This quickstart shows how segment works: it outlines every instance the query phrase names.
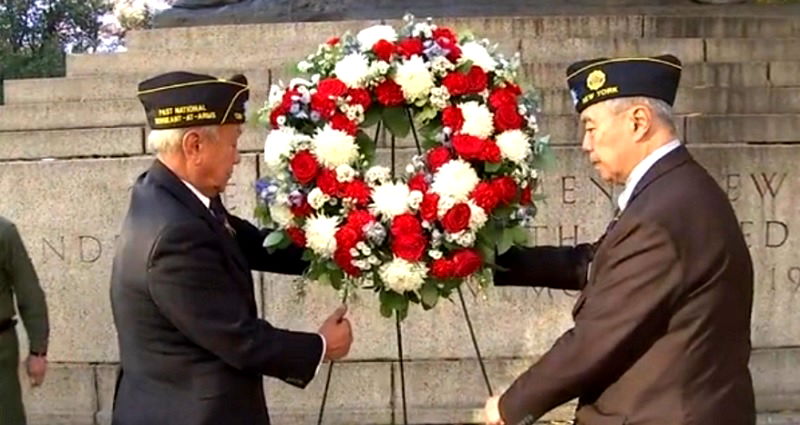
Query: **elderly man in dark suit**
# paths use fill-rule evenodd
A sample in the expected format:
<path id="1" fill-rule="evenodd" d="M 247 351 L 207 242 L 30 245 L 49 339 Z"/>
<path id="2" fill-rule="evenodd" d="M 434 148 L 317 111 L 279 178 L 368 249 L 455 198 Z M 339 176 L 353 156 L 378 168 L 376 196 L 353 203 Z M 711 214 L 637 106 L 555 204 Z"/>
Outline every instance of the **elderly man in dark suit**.
<path id="1" fill-rule="evenodd" d="M 240 158 L 237 147 L 249 92 L 246 79 L 239 75 L 228 80 L 176 71 L 141 82 L 138 91 L 152 129 L 148 140 L 158 155 L 151 168 L 139 177 L 133 188 L 114 261 L 111 286 L 111 298 L 121 357 L 121 372 L 115 396 L 113 425 L 269 425 L 261 376 L 273 376 L 295 386 L 304 387 L 313 379 L 323 359 L 338 359 L 347 354 L 352 340 L 351 329 L 342 307 L 325 321 L 317 334 L 282 330 L 257 317 L 251 269 L 299 275 L 306 266 L 298 250 L 288 250 L 269 255 L 262 245 L 264 235 L 251 224 L 227 213 L 219 198 Z"/>
<path id="2" fill-rule="evenodd" d="M 498 257 L 498 264 L 506 270 L 494 275 L 497 285 L 541 286 L 582 291 L 573 310 L 575 325 L 501 396 L 488 400 L 486 410 L 488 424 L 531 424 L 549 410 L 578 397 L 577 425 L 676 425 L 703 424 L 754 425 L 754 395 L 748 365 L 751 347 L 750 327 L 753 293 L 753 271 L 751 259 L 732 206 L 716 182 L 679 142 L 670 113 L 680 78 L 681 62 L 672 55 L 646 58 L 598 59 L 576 63 L 568 68 L 568 80 L 584 129 L 582 147 L 603 180 L 626 185 L 618 200 L 618 213 L 599 242 L 575 246 L 513 249 Z"/>

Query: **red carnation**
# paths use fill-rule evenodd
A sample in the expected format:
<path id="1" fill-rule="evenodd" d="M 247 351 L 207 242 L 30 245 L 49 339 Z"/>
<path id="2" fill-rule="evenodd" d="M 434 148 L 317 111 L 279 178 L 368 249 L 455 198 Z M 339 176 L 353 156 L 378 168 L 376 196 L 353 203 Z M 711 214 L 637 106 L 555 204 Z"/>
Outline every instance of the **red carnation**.
<path id="1" fill-rule="evenodd" d="M 432 31 L 432 36 L 437 42 L 441 42 L 443 38 L 447 42 L 453 43 L 457 43 L 457 38 L 455 33 L 452 29 L 445 27 L 440 27 Z"/>
<path id="2" fill-rule="evenodd" d="M 518 112 L 516 104 L 501 106 L 494 114 L 494 122 L 498 132 L 519 129 L 523 126 L 524 119 Z"/>
<path id="3" fill-rule="evenodd" d="M 424 194 L 428 189 L 428 185 L 424 174 L 421 173 L 417 174 L 409 180 L 408 184 L 410 191 L 417 190 Z"/>
<path id="4" fill-rule="evenodd" d="M 472 66 L 467 76 L 469 84 L 469 93 L 478 93 L 482 91 L 487 88 L 488 82 L 488 77 L 485 71 L 481 68 L 477 66 Z"/>
<path id="5" fill-rule="evenodd" d="M 487 213 L 491 213 L 500 201 L 496 191 L 492 184 L 488 182 L 482 181 L 476 186 L 471 195 L 471 199 L 473 199 L 477 205 L 484 209 Z"/>
<path id="6" fill-rule="evenodd" d="M 468 93 L 470 86 L 470 82 L 467 76 L 459 72 L 451 72 L 442 80 L 442 84 L 446 87 L 448 91 L 451 96 L 457 96 L 462 95 Z"/>
<path id="7" fill-rule="evenodd" d="M 488 102 L 492 110 L 497 110 L 505 106 L 511 105 L 516 107 L 517 103 L 517 94 L 515 94 L 514 90 L 509 87 L 502 87 L 504 88 L 499 88 L 492 91 L 489 97 Z"/>
<path id="8" fill-rule="evenodd" d="M 519 86 L 513 83 L 506 83 L 506 88 L 507 88 L 514 94 L 518 96 L 521 95 L 522 92 Z"/>
<path id="9" fill-rule="evenodd" d="M 431 275 L 436 278 L 445 279 L 452 278 L 454 275 L 455 264 L 452 260 L 448 259 L 441 258 L 441 259 L 434 260 L 431 266 Z"/>
<path id="10" fill-rule="evenodd" d="M 394 54 L 396 48 L 394 44 L 386 40 L 381 39 L 374 45 L 372 49 L 378 58 L 384 61 L 389 62 Z"/>
<path id="11" fill-rule="evenodd" d="M 355 247 L 360 240 L 362 235 L 360 231 L 352 227 L 348 226 L 344 226 L 337 230 L 335 235 L 337 250 L 343 249 L 344 250 L 348 250 Z"/>
<path id="12" fill-rule="evenodd" d="M 330 196 L 337 196 L 340 189 L 335 170 L 329 169 L 323 169 L 317 177 L 317 186 L 326 194 Z"/>
<path id="13" fill-rule="evenodd" d="M 516 198 L 517 192 L 517 185 L 513 178 L 507 176 L 495 178 L 491 183 L 498 197 L 503 204 L 507 204 L 511 202 Z"/>
<path id="14" fill-rule="evenodd" d="M 343 82 L 337 78 L 325 78 L 327 79 L 320 80 L 317 86 L 317 92 L 329 97 L 340 97 L 347 93 L 347 87 L 344 82 Z"/>
<path id="15" fill-rule="evenodd" d="M 319 170 L 319 166 L 315 157 L 308 150 L 304 150 L 297 153 L 290 161 L 290 167 L 297 181 L 302 184 L 306 184 L 312 181 L 316 177 Z"/>
<path id="16" fill-rule="evenodd" d="M 466 160 L 480 159 L 484 149 L 485 140 L 472 135 L 461 134 L 453 136 L 452 140 L 456 153 Z"/>
<path id="17" fill-rule="evenodd" d="M 379 103 L 385 106 L 399 106 L 405 104 L 405 99 L 401 87 L 394 81 L 390 79 L 388 79 L 376 86 L 375 93 Z"/>
<path id="18" fill-rule="evenodd" d="M 450 233 L 456 233 L 462 231 L 468 227 L 471 214 L 471 210 L 468 204 L 461 202 L 449 209 L 442 219 L 442 223 L 445 230 Z"/>
<path id="19" fill-rule="evenodd" d="M 306 239 L 305 232 L 301 228 L 297 227 L 290 227 L 285 230 L 294 244 L 299 247 L 304 248 L 306 245 Z"/>
<path id="20" fill-rule="evenodd" d="M 420 212 L 423 219 L 427 221 L 433 221 L 437 218 L 438 214 L 438 209 L 439 195 L 435 193 L 430 192 L 424 194 L 423 199 L 420 206 Z"/>
<path id="21" fill-rule="evenodd" d="M 291 212 L 297 217 L 308 217 L 313 213 L 313 209 L 307 201 L 306 197 L 304 196 L 300 205 L 298 206 L 294 206 L 290 207 Z"/>
<path id="22" fill-rule="evenodd" d="M 390 231 L 393 236 L 397 237 L 404 234 L 422 234 L 422 227 L 420 222 L 415 215 L 409 213 L 405 213 L 396 216 L 393 218 Z"/>
<path id="23" fill-rule="evenodd" d="M 419 261 L 426 249 L 428 241 L 422 234 L 400 234 L 402 235 L 395 236 L 392 245 L 392 251 L 396 256 L 409 261 Z"/>
<path id="24" fill-rule="evenodd" d="M 362 207 L 367 205 L 370 201 L 371 191 L 370 187 L 362 180 L 355 179 L 345 185 L 344 192 L 344 197 L 353 199 L 356 201 L 356 205 Z"/>
<path id="25" fill-rule="evenodd" d="M 453 45 L 447 45 L 449 46 L 442 45 L 442 47 L 448 49 L 450 52 L 446 55 L 447 59 L 454 63 L 458 61 L 461 57 L 462 56 L 462 52 L 459 46 L 455 43 L 451 44 Z"/>
<path id="26" fill-rule="evenodd" d="M 409 38 L 399 42 L 397 45 L 397 52 L 407 59 L 415 55 L 421 55 L 423 51 L 423 45 L 422 41 L 418 38 Z"/>
<path id="27" fill-rule="evenodd" d="M 333 258 L 335 263 L 343 270 L 348 274 L 354 276 L 358 276 L 361 274 L 361 270 L 356 267 L 352 264 L 352 256 L 349 251 L 349 249 L 337 249 L 335 253 Z"/>
<path id="28" fill-rule="evenodd" d="M 347 133 L 353 136 L 355 136 L 358 130 L 358 126 L 355 122 L 350 120 L 344 114 L 340 113 L 335 113 L 331 119 L 331 124 L 334 129 L 342 131 Z"/>
<path id="29" fill-rule="evenodd" d="M 358 88 L 356 89 L 351 89 L 348 93 L 350 100 L 350 105 L 361 105 L 364 109 L 365 113 L 371 105 L 372 101 L 370 92 L 366 89 L 362 88 Z"/>
<path id="30" fill-rule="evenodd" d="M 273 110 L 270 115 L 270 122 L 272 126 L 273 130 L 279 128 L 278 122 L 277 121 L 279 117 L 284 115 L 288 111 L 281 109 L 283 108 L 278 107 Z"/>
<path id="31" fill-rule="evenodd" d="M 337 107 L 336 102 L 324 94 L 320 92 L 315 92 L 311 97 L 311 104 L 310 102 L 311 109 L 319 113 L 321 117 L 328 119 L 332 117 L 336 111 Z"/>
<path id="32" fill-rule="evenodd" d="M 485 142 L 481 158 L 482 160 L 494 163 L 501 162 L 501 152 L 499 147 L 496 142 L 492 141 Z"/>
<path id="33" fill-rule="evenodd" d="M 460 131 L 463 125 L 464 121 L 463 114 L 460 108 L 452 105 L 445 108 L 442 112 L 442 122 L 444 126 L 449 127 L 455 132 Z"/>
<path id="34" fill-rule="evenodd" d="M 483 261 L 479 253 L 472 249 L 462 249 L 454 254 L 453 258 L 454 268 L 454 276 L 463 278 L 470 275 L 479 269 L 482 265 Z"/>
<path id="35" fill-rule="evenodd" d="M 353 228 L 362 232 L 365 225 L 366 225 L 376 220 L 368 211 L 364 210 L 354 210 L 349 213 L 347 219 L 346 226 Z"/>
<path id="36" fill-rule="evenodd" d="M 330 37 L 326 43 L 327 44 L 330 46 L 334 46 L 338 44 L 340 40 L 340 38 L 338 37 Z"/>
<path id="37" fill-rule="evenodd" d="M 522 190 L 520 198 L 520 204 L 524 206 L 532 204 L 532 189 L 530 185 L 531 184 L 527 184 Z"/>
<path id="38" fill-rule="evenodd" d="M 450 152 L 447 148 L 439 146 L 429 151 L 427 156 L 428 164 L 431 170 L 436 171 L 440 167 L 446 163 L 451 160 L 451 156 Z"/>

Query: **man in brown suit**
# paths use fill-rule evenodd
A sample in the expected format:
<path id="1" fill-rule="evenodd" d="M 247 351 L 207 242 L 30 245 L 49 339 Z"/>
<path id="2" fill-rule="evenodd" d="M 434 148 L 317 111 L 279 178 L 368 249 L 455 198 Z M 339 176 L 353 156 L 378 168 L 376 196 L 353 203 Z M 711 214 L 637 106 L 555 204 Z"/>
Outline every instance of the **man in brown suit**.
<path id="1" fill-rule="evenodd" d="M 485 406 L 488 424 L 531 424 L 551 409 L 578 397 L 577 425 L 753 425 L 755 421 L 754 395 L 748 366 L 753 285 L 752 262 L 733 209 L 717 183 L 678 141 L 670 112 L 680 78 L 681 63 L 674 55 L 650 58 L 598 59 L 573 64 L 568 70 L 568 81 L 585 130 L 582 145 L 603 180 L 626 185 L 618 200 L 618 213 L 598 243 L 565 247 L 515 248 L 498 257 L 498 264 L 506 270 L 495 274 L 496 285 L 541 286 L 582 291 L 573 310 L 575 326 L 559 338 L 554 345 L 500 397 L 490 399 Z"/>

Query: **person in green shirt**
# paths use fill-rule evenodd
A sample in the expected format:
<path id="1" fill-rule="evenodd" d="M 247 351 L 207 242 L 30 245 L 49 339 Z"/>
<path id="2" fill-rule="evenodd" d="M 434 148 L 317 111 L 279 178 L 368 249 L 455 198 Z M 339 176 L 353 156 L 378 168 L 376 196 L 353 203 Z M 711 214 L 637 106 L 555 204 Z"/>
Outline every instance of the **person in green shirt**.
<path id="1" fill-rule="evenodd" d="M 26 369 L 32 386 L 40 386 L 44 379 L 47 367 L 46 353 L 49 333 L 48 313 L 44 294 L 35 271 L 16 226 L 6 218 L 0 216 L 0 425 L 24 425 L 26 421 L 21 395 L 21 391 L 18 373 L 19 361 L 19 351 L 18 340 L 14 325 L 16 324 L 14 302 L 15 297 L 18 311 L 29 338 L 30 354 L 26 361 Z"/>

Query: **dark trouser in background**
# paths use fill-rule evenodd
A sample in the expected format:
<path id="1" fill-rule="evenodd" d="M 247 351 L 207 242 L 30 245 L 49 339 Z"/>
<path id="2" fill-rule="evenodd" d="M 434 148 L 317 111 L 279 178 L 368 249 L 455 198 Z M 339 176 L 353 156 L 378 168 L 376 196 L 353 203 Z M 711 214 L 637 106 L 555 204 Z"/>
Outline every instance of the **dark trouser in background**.
<path id="1" fill-rule="evenodd" d="M 22 402 L 20 385 L 18 373 L 19 367 L 19 348 L 17 335 L 14 329 L 10 329 L 0 333 L 0 424 L 5 425 L 25 425 L 26 421 Z"/>

